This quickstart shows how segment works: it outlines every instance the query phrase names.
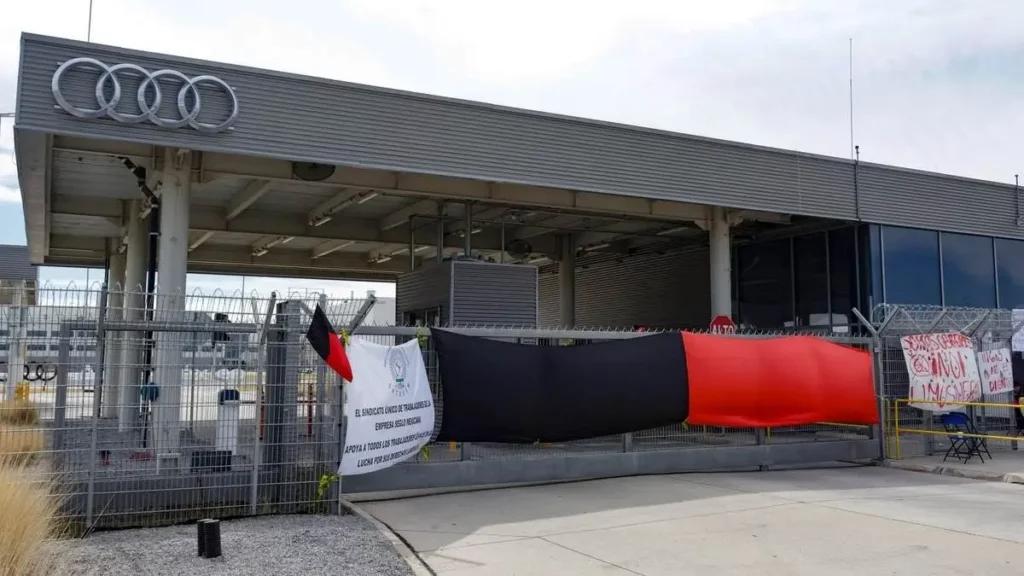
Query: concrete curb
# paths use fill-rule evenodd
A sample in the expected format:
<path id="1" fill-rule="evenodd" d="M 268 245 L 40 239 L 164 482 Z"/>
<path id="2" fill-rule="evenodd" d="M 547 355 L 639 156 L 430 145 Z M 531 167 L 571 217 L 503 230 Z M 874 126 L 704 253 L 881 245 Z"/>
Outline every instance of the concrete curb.
<path id="1" fill-rule="evenodd" d="M 933 464 L 904 462 L 896 460 L 890 460 L 880 464 L 885 467 L 907 471 L 920 472 L 984 481 L 1018 484 L 1024 484 L 1024 473 L 1006 473 L 983 470 L 965 469 L 952 466 L 947 466 L 940 463 Z"/>
<path id="2" fill-rule="evenodd" d="M 436 576 L 433 570 L 429 568 L 412 548 L 388 526 L 350 501 L 342 499 L 342 506 L 351 512 L 370 522 L 382 533 L 412 570 L 415 576 Z"/>

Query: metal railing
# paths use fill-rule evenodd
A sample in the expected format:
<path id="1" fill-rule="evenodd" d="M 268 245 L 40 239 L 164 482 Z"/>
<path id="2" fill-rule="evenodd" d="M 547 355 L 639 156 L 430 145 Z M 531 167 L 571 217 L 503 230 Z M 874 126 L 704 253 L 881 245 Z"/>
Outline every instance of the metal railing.
<path id="1" fill-rule="evenodd" d="M 466 473 L 467 466 L 484 466 L 470 475 L 475 483 L 486 477 L 509 483 L 527 478 L 562 479 L 664 470 L 770 466 L 773 462 L 834 459 L 850 453 L 845 446 L 874 437 L 874 429 L 830 423 L 769 429 L 676 425 L 619 435 L 568 442 L 519 445 L 478 443 L 431 443 L 416 456 L 382 473 L 339 479 L 335 474 L 344 440 L 343 388 L 304 339 L 313 307 L 323 305 L 336 329 L 385 345 L 419 338 L 434 397 L 438 429 L 444 412 L 444 390 L 429 328 L 362 325 L 374 299 L 330 299 L 322 295 L 185 295 L 176 310 L 163 307 L 157 294 L 155 312 L 144 307 L 150 295 L 101 287 L 58 289 L 44 286 L 34 307 L 0 307 L 1 360 L 12 359 L 31 369 L 3 368 L 23 377 L 5 383 L 11 399 L 0 407 L 0 440 L 29 434 L 35 443 L 13 448 L 32 456 L 39 477 L 53 482 L 63 501 L 62 516 L 80 532 L 106 527 L 150 526 L 210 517 L 334 511 L 340 494 L 403 487 L 426 487 L 426 474 Z M 464 334 L 540 346 L 561 346 L 637 337 L 645 334 L 619 329 L 553 330 L 534 327 L 450 327 Z M 857 336 L 822 334 L 832 340 L 866 348 L 872 340 Z M 780 334 L 756 333 L 738 337 L 762 338 Z M 470 481 L 464 478 L 451 480 L 453 486 Z M 564 471 L 583 465 L 575 476 Z"/>

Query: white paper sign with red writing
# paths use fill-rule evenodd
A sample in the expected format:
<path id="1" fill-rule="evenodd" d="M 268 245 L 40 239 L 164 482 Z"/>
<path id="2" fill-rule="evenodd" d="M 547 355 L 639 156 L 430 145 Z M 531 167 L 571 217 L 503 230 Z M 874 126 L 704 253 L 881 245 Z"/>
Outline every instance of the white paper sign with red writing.
<path id="1" fill-rule="evenodd" d="M 904 336 L 901 340 L 910 380 L 910 405 L 925 410 L 941 413 L 966 409 L 959 403 L 979 401 L 982 395 L 982 386 L 973 341 L 959 333 L 939 333 Z"/>
<path id="2" fill-rule="evenodd" d="M 991 350 L 978 352 L 977 357 L 979 371 L 982 382 L 983 394 L 987 396 L 1001 394 L 1013 391 L 1013 378 L 1010 348 L 999 348 Z"/>

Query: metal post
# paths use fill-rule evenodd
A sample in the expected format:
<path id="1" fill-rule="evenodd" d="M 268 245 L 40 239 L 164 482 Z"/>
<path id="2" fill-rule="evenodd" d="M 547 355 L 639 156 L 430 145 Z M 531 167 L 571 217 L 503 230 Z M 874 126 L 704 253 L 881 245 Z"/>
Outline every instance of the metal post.
<path id="1" fill-rule="evenodd" d="M 880 332 L 861 313 L 855 306 L 851 311 L 869 333 L 872 339 L 872 369 L 875 386 L 876 399 L 879 418 L 879 425 L 870 429 L 870 438 L 878 439 L 881 460 L 886 460 L 888 452 L 886 440 L 890 432 L 887 428 L 886 423 L 887 415 L 884 382 L 884 368 L 882 354 L 882 341 Z M 888 326 L 888 320 L 882 327 Z M 889 317 L 890 322 L 893 316 Z"/>
<path id="2" fill-rule="evenodd" d="M 198 345 L 198 334 L 195 332 L 191 332 L 191 346 L 190 379 L 189 412 L 189 432 L 194 435 L 194 422 L 196 398 L 196 361 Z M 212 375 L 216 371 L 211 371 Z"/>
<path id="3" fill-rule="evenodd" d="M 56 372 L 56 382 L 53 429 L 53 450 L 58 458 L 63 458 L 65 430 L 66 422 L 67 392 L 70 358 L 72 330 L 67 323 L 62 323 L 59 330 L 58 353 L 58 362 Z M 57 466 L 58 470 L 62 467 L 62 463 Z"/>
<path id="4" fill-rule="evenodd" d="M 505 241 L 505 214 L 503 213 L 501 217 L 500 228 L 500 245 L 499 258 L 498 262 L 503 263 L 505 251 L 506 242 Z"/>
<path id="5" fill-rule="evenodd" d="M 576 256 L 574 235 L 570 234 L 558 236 L 561 243 L 561 251 L 559 265 L 559 301 L 560 323 L 563 328 L 572 329 L 575 325 L 575 264 Z"/>
<path id="6" fill-rule="evenodd" d="M 326 384 L 327 374 L 325 365 L 322 361 L 317 363 L 316 384 L 316 413 L 315 417 L 316 423 L 316 463 L 318 467 L 324 462 L 323 454 L 324 446 L 324 404 L 326 389 Z M 326 294 L 320 294 L 318 301 L 318 305 L 326 312 L 327 308 L 327 299 Z M 410 243 L 410 259 L 412 256 L 412 243 Z M 412 231 L 412 220 L 410 217 L 410 231 Z"/>
<path id="7" fill-rule="evenodd" d="M 409 270 L 411 271 L 415 270 L 415 237 L 414 216 L 409 216 L 409 243 L 408 252 L 410 265 Z"/>
<path id="8" fill-rule="evenodd" d="M 721 207 L 712 207 L 709 231 L 711 294 L 711 310 L 712 316 L 724 315 L 731 318 L 732 314 L 731 275 L 731 241 L 730 228 L 725 209 Z"/>
<path id="9" fill-rule="evenodd" d="M 464 250 L 464 254 L 467 258 L 471 256 L 471 239 L 473 226 L 472 209 L 472 204 L 468 203 L 464 204 Z"/>
<path id="10" fill-rule="evenodd" d="M 437 210 L 437 223 L 436 240 L 437 262 L 439 263 L 443 262 L 444 256 L 444 235 L 445 231 L 444 222 L 444 204 L 439 202 Z"/>
<path id="11" fill-rule="evenodd" d="M 93 415 L 91 425 L 91 432 L 90 451 L 88 455 L 88 477 L 86 515 L 86 528 L 91 529 L 93 525 L 95 490 L 95 472 L 98 443 L 98 425 L 101 413 L 100 398 L 93 397 Z M 103 363 L 105 343 L 105 330 L 104 326 L 108 296 L 108 289 L 105 283 L 101 290 L 96 329 L 97 351 L 98 358 L 94 384 L 94 397 L 101 389 L 101 384 L 103 380 Z"/>
<path id="12" fill-rule="evenodd" d="M 252 515 L 256 515 L 258 510 L 258 489 L 259 485 L 258 478 L 262 455 L 261 437 L 260 436 L 264 394 L 263 377 L 265 359 L 267 351 L 266 349 L 267 335 L 276 304 L 276 292 L 272 292 L 267 307 L 259 333 L 258 342 L 256 381 L 256 401 L 254 417 L 254 444 L 252 468 L 250 482 L 250 511 Z"/>

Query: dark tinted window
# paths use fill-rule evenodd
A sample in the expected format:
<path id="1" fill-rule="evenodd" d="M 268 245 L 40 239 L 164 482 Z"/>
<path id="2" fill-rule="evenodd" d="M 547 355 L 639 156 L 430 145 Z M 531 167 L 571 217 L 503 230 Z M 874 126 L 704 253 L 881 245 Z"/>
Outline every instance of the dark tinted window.
<path id="1" fill-rule="evenodd" d="M 43 338 L 48 336 L 48 332 L 45 330 L 27 330 L 27 337 L 34 338 Z"/>
<path id="2" fill-rule="evenodd" d="M 826 246 L 826 233 L 818 233 L 794 238 L 793 244 L 796 309 L 799 326 L 829 326 L 828 276 Z"/>
<path id="3" fill-rule="evenodd" d="M 992 238 L 979 236 L 948 233 L 942 233 L 942 256 L 944 283 L 945 305 L 952 306 L 991 308 L 996 306 L 994 263 Z"/>
<path id="4" fill-rule="evenodd" d="M 28 344 L 25 348 L 29 351 L 46 351 L 48 347 L 44 344 Z"/>
<path id="5" fill-rule="evenodd" d="M 884 301 L 883 284 L 883 274 L 881 244 L 881 227 L 877 225 L 867 225 L 868 235 L 866 246 L 868 250 L 867 258 L 871 265 L 866 269 L 870 270 L 869 277 L 866 281 L 870 283 L 870 295 L 868 302 L 872 308 L 876 305 Z"/>
<path id="6" fill-rule="evenodd" d="M 938 240 L 938 233 L 934 231 L 892 227 L 883 227 L 881 234 L 883 263 L 885 302 L 895 304 L 911 304 L 942 305 L 941 297 Z"/>
<path id="7" fill-rule="evenodd" d="M 789 240 L 744 245 L 738 249 L 738 271 L 739 315 L 742 323 L 761 329 L 784 327 L 793 320 L 793 303 L 792 272 Z"/>
<path id="8" fill-rule="evenodd" d="M 852 227 L 828 231 L 828 241 L 831 302 L 833 318 L 832 325 L 845 325 L 858 323 L 851 313 L 853 306 L 862 307 L 856 300 L 858 291 L 857 284 L 857 269 L 858 261 L 855 246 L 857 229 Z"/>
<path id="9" fill-rule="evenodd" d="M 1024 241 L 1001 239 L 995 239 L 996 258 L 998 270 L 999 308 L 1024 308 Z"/>

